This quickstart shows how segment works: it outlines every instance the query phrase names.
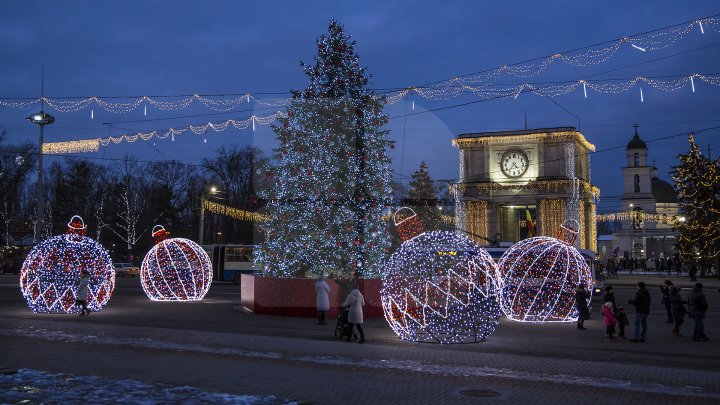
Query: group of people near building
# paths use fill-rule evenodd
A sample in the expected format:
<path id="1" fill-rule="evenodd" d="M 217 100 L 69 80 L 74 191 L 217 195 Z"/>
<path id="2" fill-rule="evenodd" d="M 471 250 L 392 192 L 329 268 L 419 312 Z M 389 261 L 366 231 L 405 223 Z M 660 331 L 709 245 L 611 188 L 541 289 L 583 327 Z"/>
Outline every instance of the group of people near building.
<path id="1" fill-rule="evenodd" d="M 703 284 L 698 282 L 685 299 L 682 295 L 680 287 L 668 279 L 660 287 L 662 298 L 661 302 L 665 308 L 667 317 L 666 323 L 673 324 L 672 335 L 678 337 L 682 337 L 680 329 L 686 315 L 694 321 L 693 336 L 693 341 L 699 342 L 708 340 L 704 327 L 704 320 L 708 307 L 707 298 L 703 290 Z M 613 286 L 606 286 L 602 301 L 601 311 L 605 328 L 605 340 L 616 339 L 616 326 L 619 330 L 618 338 L 625 339 L 625 329 L 630 323 L 623 307 L 616 304 Z M 637 290 L 633 298 L 629 299 L 628 304 L 635 307 L 634 330 L 634 335 L 630 342 L 646 342 L 648 328 L 647 323 L 652 297 L 643 281 L 637 283 Z M 577 329 L 584 329 L 584 320 L 588 319 L 590 314 L 587 303 L 590 296 L 584 284 L 580 284 L 576 290 L 575 300 L 578 313 Z"/>
<path id="2" fill-rule="evenodd" d="M 684 273 L 688 275 L 692 281 L 696 281 L 697 275 L 700 267 L 702 267 L 702 263 L 694 260 L 684 261 L 679 258 L 650 258 L 646 259 L 642 258 L 619 258 L 609 258 L 605 264 L 604 268 L 607 272 L 607 276 L 617 276 L 617 271 L 628 271 L 631 275 L 634 271 L 639 272 L 653 272 L 662 273 L 667 272 L 668 276 L 674 272 L 679 276 Z M 713 270 L 710 266 L 705 266 L 705 275 L 711 275 Z M 602 270 L 602 263 L 598 261 L 595 265 Z"/>

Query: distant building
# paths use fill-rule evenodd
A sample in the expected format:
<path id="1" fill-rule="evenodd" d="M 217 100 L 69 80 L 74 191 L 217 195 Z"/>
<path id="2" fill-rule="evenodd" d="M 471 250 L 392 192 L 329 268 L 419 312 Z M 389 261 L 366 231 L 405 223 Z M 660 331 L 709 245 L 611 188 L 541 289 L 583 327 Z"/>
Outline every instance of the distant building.
<path id="1" fill-rule="evenodd" d="M 572 127 L 560 127 L 510 131 L 474 133 L 461 134 L 451 142 L 459 148 L 460 172 L 457 187 L 461 208 L 458 214 L 459 227 L 468 231 L 480 244 L 487 244 L 489 240 L 498 239 L 508 244 L 528 237 L 541 235 L 556 236 L 560 226 L 565 219 L 576 218 L 580 226 L 577 247 L 596 251 L 595 199 L 599 194 L 599 189 L 590 183 L 589 152 L 594 151 L 594 145 L 590 144 L 581 133 Z"/>
<path id="2" fill-rule="evenodd" d="M 613 249 L 619 248 L 618 256 L 629 258 L 668 258 L 674 255 L 674 247 L 677 235 L 673 228 L 673 223 L 678 212 L 678 203 L 676 191 L 672 185 L 658 177 L 658 171 L 656 167 L 648 165 L 648 149 L 646 144 L 639 136 L 635 125 L 635 134 L 628 144 L 626 150 L 627 164 L 622 169 L 624 185 L 624 191 L 620 201 L 623 212 L 631 214 L 622 217 L 621 225 L 622 229 L 614 233 L 612 239 Z"/>

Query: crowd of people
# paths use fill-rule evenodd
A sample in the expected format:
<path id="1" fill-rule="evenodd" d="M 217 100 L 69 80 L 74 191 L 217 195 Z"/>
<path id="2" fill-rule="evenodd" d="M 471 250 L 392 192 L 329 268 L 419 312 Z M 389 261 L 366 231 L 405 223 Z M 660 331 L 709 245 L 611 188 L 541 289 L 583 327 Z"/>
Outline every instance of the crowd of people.
<path id="1" fill-rule="evenodd" d="M 666 311 L 666 323 L 673 324 L 672 335 L 678 337 L 682 337 L 680 329 L 686 315 L 694 321 L 693 334 L 693 341 L 698 342 L 706 341 L 709 339 L 705 333 L 704 326 L 705 315 L 708 309 L 707 297 L 703 291 L 703 283 L 697 282 L 685 300 L 682 295 L 680 287 L 674 285 L 672 281 L 666 279 L 660 287 L 662 298 L 661 302 Z M 616 340 L 616 326 L 619 330 L 617 338 L 625 339 L 625 329 L 630 323 L 623 306 L 617 305 L 613 286 L 606 286 L 602 301 L 601 311 L 605 328 L 605 340 Z M 629 299 L 628 304 L 635 307 L 634 330 L 633 338 L 628 341 L 635 343 L 645 343 L 648 329 L 647 324 L 652 297 L 644 282 L 640 281 L 637 285 L 637 290 L 633 298 Z M 578 314 L 577 329 L 585 329 L 584 322 L 590 315 L 588 304 L 590 294 L 585 285 L 580 283 L 575 292 L 575 303 Z"/>
<path id="2" fill-rule="evenodd" d="M 703 264 L 695 260 L 684 261 L 679 258 L 674 257 L 666 258 L 635 258 L 611 257 L 604 263 L 596 261 L 596 269 L 610 277 L 616 277 L 619 271 L 628 272 L 631 274 L 634 272 L 653 272 L 669 274 L 674 273 L 679 276 L 685 273 L 690 277 L 691 281 L 697 281 L 698 272 L 703 269 Z M 713 267 L 708 265 L 704 267 L 705 272 L 704 275 L 713 275 Z"/>

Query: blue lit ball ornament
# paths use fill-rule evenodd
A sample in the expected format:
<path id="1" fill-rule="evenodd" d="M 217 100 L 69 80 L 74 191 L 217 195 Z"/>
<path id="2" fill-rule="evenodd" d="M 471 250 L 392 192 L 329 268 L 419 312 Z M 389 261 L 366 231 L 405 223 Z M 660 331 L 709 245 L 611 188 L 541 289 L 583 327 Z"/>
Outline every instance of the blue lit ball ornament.
<path id="1" fill-rule="evenodd" d="M 86 227 L 81 217 L 73 216 L 68 224 L 67 234 L 51 237 L 41 242 L 30 252 L 23 264 L 20 275 L 20 287 L 29 307 L 35 312 L 44 313 L 70 313 L 79 312 L 80 308 L 75 303 L 82 271 L 87 271 L 90 277 L 86 304 L 91 311 L 99 311 L 106 305 L 112 294 L 115 284 L 115 274 L 113 264 L 107 251 L 96 241 L 85 236 Z"/>
<path id="2" fill-rule="evenodd" d="M 524 322 L 572 322 L 577 320 L 578 315 L 575 305 L 575 288 L 583 282 L 591 292 L 593 279 L 588 265 L 578 250 L 572 246 L 577 236 L 579 225 L 575 220 L 573 225 L 563 224 L 558 235 L 560 239 L 548 237 L 535 237 L 522 240 L 507 250 L 498 263 L 498 271 L 502 287 L 500 302 L 503 311 L 508 319 Z"/>
<path id="3" fill-rule="evenodd" d="M 153 228 L 152 236 L 155 238 L 156 244 L 146 255 L 141 265 L 141 282 L 146 295 L 153 301 L 195 301 L 202 300 L 209 289 L 212 278 L 212 265 L 207 253 L 196 243 L 190 240 L 181 238 L 166 238 L 170 235 L 162 226 L 158 225 Z"/>
<path id="4" fill-rule="evenodd" d="M 399 250 L 394 253 L 384 267 L 382 275 L 383 285 L 381 292 L 382 305 L 386 319 L 393 330 L 403 340 L 432 343 L 471 343 L 485 340 L 497 328 L 500 313 L 495 276 L 495 263 L 487 252 L 470 239 L 454 232 L 442 231 L 432 231 L 423 233 L 403 242 Z"/>

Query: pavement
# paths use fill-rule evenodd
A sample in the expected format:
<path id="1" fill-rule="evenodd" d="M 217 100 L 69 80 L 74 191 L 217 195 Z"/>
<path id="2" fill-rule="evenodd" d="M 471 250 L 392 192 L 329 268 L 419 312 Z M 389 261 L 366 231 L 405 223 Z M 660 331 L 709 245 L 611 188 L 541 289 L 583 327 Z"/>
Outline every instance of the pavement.
<path id="1" fill-rule="evenodd" d="M 672 337 L 659 291 L 666 275 L 621 275 L 604 283 L 615 287 L 617 300 L 621 305 L 634 295 L 636 282 L 646 282 L 653 298 L 647 343 L 631 343 L 623 340 L 605 341 L 598 301 L 593 304 L 592 318 L 585 323 L 587 330 L 577 330 L 573 324 L 525 324 L 502 319 L 497 329 L 484 343 L 456 345 L 420 344 L 398 340 L 383 318 L 365 321 L 366 344 L 339 342 L 333 338 L 334 322 L 318 326 L 314 319 L 255 315 L 239 310 L 240 286 L 215 283 L 204 301 L 193 303 L 162 303 L 149 301 L 143 294 L 138 278 L 121 278 L 107 308 L 84 319 L 71 315 L 33 314 L 26 306 L 17 286 L 17 276 L 0 275 L 0 367 L 101 377 L 107 379 L 129 379 L 172 386 L 189 386 L 211 392 L 281 398 L 280 402 L 324 404 L 347 403 L 475 403 L 482 401 L 514 403 L 554 403 L 567 400 L 576 403 L 720 403 L 720 280 L 702 279 L 711 306 L 706 318 L 707 343 L 690 340 L 692 321 L 688 319 L 681 329 L 686 337 Z M 686 297 L 694 281 L 669 276 Z M 632 337 L 634 308 L 625 304 L 631 323 L 625 334 Z"/>

